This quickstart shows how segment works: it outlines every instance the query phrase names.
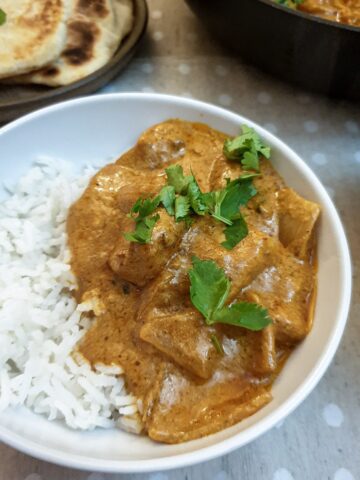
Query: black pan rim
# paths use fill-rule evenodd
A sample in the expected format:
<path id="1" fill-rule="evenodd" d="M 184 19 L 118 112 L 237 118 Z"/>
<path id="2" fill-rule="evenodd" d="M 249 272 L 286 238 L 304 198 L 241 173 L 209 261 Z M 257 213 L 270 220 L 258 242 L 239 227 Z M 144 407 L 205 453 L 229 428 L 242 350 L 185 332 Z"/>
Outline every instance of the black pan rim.
<path id="1" fill-rule="evenodd" d="M 135 49 L 145 33 L 148 20 L 148 8 L 146 0 L 133 0 L 135 12 L 134 19 L 134 24 L 132 30 L 125 38 L 112 58 L 102 67 L 91 74 L 75 82 L 65 86 L 51 88 L 38 97 L 27 100 L 9 101 L 10 102 L 0 104 L 0 112 L 13 107 L 18 107 L 31 108 L 31 106 L 54 99 L 55 104 L 57 98 L 82 88 L 93 81 L 94 75 L 100 76 L 108 71 L 110 65 L 121 62 L 125 58 Z"/>
<path id="2" fill-rule="evenodd" d="M 266 5 L 277 10 L 283 11 L 287 14 L 299 17 L 310 22 L 318 23 L 331 28 L 353 32 L 360 34 L 360 27 L 356 26 L 353 26 L 339 22 L 337 22 L 330 20 L 324 19 L 321 17 L 311 14 L 307 13 L 278 4 L 277 4 L 275 0 L 257 0 L 258 2 Z"/>

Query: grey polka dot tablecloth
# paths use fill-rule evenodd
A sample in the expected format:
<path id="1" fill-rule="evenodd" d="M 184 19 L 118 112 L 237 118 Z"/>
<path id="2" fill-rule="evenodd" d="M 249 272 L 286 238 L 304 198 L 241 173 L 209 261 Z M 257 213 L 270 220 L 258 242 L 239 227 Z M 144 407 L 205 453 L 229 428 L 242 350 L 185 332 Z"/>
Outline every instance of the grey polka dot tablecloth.
<path id="1" fill-rule="evenodd" d="M 331 100 L 302 91 L 274 79 L 247 65 L 217 44 L 205 31 L 182 0 L 151 0 L 148 34 L 137 55 L 125 72 L 103 90 L 104 95 L 109 92 L 134 91 L 170 93 L 195 98 L 227 107 L 259 123 L 280 137 L 300 154 L 319 177 L 334 200 L 345 225 L 352 252 L 354 284 L 351 313 L 341 345 L 331 366 L 318 386 L 302 405 L 281 424 L 254 442 L 227 456 L 201 465 L 169 472 L 144 475 L 99 474 L 66 469 L 33 459 L 4 445 L 0 445 L 0 480 L 241 480 L 360 480 L 360 283 L 359 279 L 360 249 L 360 105 Z"/>

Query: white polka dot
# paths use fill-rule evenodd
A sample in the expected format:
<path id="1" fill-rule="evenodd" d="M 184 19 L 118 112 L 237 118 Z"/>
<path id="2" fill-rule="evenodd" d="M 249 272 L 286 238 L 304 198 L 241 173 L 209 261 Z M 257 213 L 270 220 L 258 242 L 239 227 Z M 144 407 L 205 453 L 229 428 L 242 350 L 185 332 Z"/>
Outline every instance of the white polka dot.
<path id="1" fill-rule="evenodd" d="M 229 477 L 227 473 L 225 473 L 227 472 L 223 470 L 219 472 L 213 477 L 213 480 L 229 480 Z"/>
<path id="2" fill-rule="evenodd" d="M 154 89 L 152 87 L 148 86 L 144 86 L 141 90 L 142 92 L 147 93 L 154 93 Z"/>
<path id="3" fill-rule="evenodd" d="M 342 410 L 335 404 L 330 403 L 325 406 L 322 413 L 324 419 L 329 426 L 334 427 L 340 427 L 343 422 L 344 418 Z"/>
<path id="4" fill-rule="evenodd" d="M 312 120 L 308 120 L 304 122 L 304 128 L 307 133 L 314 133 L 318 131 L 319 130 L 319 126 L 317 122 Z"/>
<path id="5" fill-rule="evenodd" d="M 306 104 L 310 103 L 311 99 L 311 97 L 309 95 L 305 94 L 300 94 L 297 96 L 297 100 L 298 98 L 299 103 Z"/>
<path id="6" fill-rule="evenodd" d="M 145 73 L 149 74 L 153 72 L 154 70 L 154 66 L 150 63 L 145 63 L 141 66 L 141 70 Z"/>
<path id="7" fill-rule="evenodd" d="M 327 164 L 327 159 L 326 155 L 320 152 L 317 152 L 312 155 L 312 161 L 317 165 L 322 166 Z"/>
<path id="8" fill-rule="evenodd" d="M 355 480 L 355 478 L 354 477 L 350 471 L 344 468 L 339 468 L 335 473 L 333 479 L 336 480 Z"/>
<path id="9" fill-rule="evenodd" d="M 356 162 L 360 163 L 360 150 L 356 152 L 355 151 L 354 157 L 356 161 Z"/>
<path id="10" fill-rule="evenodd" d="M 345 127 L 348 132 L 352 134 L 356 134 L 359 132 L 359 128 L 357 122 L 349 120 L 351 121 L 345 121 Z"/>
<path id="11" fill-rule="evenodd" d="M 258 102 L 265 105 L 269 104 L 272 100 L 272 96 L 269 93 L 265 92 L 260 92 L 257 96 L 257 98 Z"/>
<path id="12" fill-rule="evenodd" d="M 166 474 L 162 473 L 158 473 L 150 475 L 149 480 L 168 480 L 168 476 Z"/>
<path id="13" fill-rule="evenodd" d="M 162 12 L 163 11 L 157 10 L 153 10 L 151 13 L 151 18 L 155 20 L 161 19 L 163 15 Z"/>
<path id="14" fill-rule="evenodd" d="M 153 35 L 153 39 L 156 41 L 161 41 L 164 37 L 164 36 L 163 32 L 159 31 L 155 31 Z"/>
<path id="15" fill-rule="evenodd" d="M 286 469 L 285 468 L 281 468 L 277 470 L 276 470 L 275 474 L 274 472 L 273 480 L 294 480 L 294 478 L 290 472 Z"/>
<path id="16" fill-rule="evenodd" d="M 186 75 L 190 74 L 191 68 L 188 64 L 181 64 L 178 66 L 178 70 L 181 74 Z"/>
<path id="17" fill-rule="evenodd" d="M 36 473 L 32 473 L 32 474 L 27 475 L 24 480 L 42 480 L 42 476 Z"/>
<path id="18" fill-rule="evenodd" d="M 224 106 L 229 106 L 232 104 L 232 100 L 233 101 L 231 96 L 227 94 L 221 94 L 218 98 L 219 103 Z"/>
<path id="19" fill-rule="evenodd" d="M 87 480 L 105 480 L 105 479 L 104 475 L 97 473 L 91 473 L 87 478 Z"/>
<path id="20" fill-rule="evenodd" d="M 278 129 L 275 124 L 271 123 L 266 123 L 265 125 L 264 123 L 264 128 L 271 132 L 271 133 L 276 134 L 278 130 Z"/>
<path id="21" fill-rule="evenodd" d="M 182 91 L 181 96 L 188 98 L 193 98 L 193 95 L 189 92 L 183 92 Z"/>
<path id="22" fill-rule="evenodd" d="M 216 74 L 219 76 L 223 77 L 227 75 L 228 73 L 228 69 L 221 65 L 217 65 L 215 69 Z"/>
<path id="23" fill-rule="evenodd" d="M 276 424 L 275 426 L 278 430 L 279 429 L 284 425 L 285 420 L 282 420 Z"/>

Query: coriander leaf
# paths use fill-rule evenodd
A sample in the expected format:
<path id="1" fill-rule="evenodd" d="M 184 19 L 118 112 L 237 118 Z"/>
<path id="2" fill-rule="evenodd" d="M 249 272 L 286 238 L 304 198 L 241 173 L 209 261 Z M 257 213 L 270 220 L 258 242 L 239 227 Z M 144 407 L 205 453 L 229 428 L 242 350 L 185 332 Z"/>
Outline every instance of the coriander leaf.
<path id="1" fill-rule="evenodd" d="M 175 200 L 175 219 L 177 222 L 183 220 L 188 216 L 190 209 L 190 203 L 188 197 L 184 196 L 177 196 Z"/>
<path id="2" fill-rule="evenodd" d="M 196 309 L 200 311 L 205 318 L 208 325 L 219 323 L 228 324 L 245 328 L 255 331 L 263 329 L 272 322 L 267 310 L 258 304 L 246 302 L 242 302 L 236 303 L 230 306 L 224 306 L 226 300 L 229 294 L 231 286 L 231 282 L 226 276 L 223 269 L 217 266 L 215 262 L 208 260 L 202 260 L 196 257 L 192 258 L 193 268 L 189 270 L 190 286 L 190 294 L 191 300 Z"/>
<path id="3" fill-rule="evenodd" d="M 0 26 L 4 24 L 6 21 L 7 16 L 5 11 L 3 11 L 0 7 Z"/>
<path id="4" fill-rule="evenodd" d="M 233 221 L 233 223 L 231 226 L 227 226 L 224 230 L 226 241 L 222 242 L 221 245 L 229 250 L 233 249 L 238 243 L 248 235 L 248 228 L 246 223 L 243 217 L 241 217 Z"/>
<path id="5" fill-rule="evenodd" d="M 203 195 L 196 180 L 193 175 L 189 183 L 187 191 L 187 196 L 188 196 L 191 208 L 199 215 L 204 215 L 208 209 L 206 204 L 203 198 L 204 194 Z"/>
<path id="6" fill-rule="evenodd" d="M 242 163 L 243 167 L 248 170 L 252 170 L 259 171 L 259 158 L 256 150 L 252 148 L 250 151 L 245 152 L 243 156 Z"/>
<path id="7" fill-rule="evenodd" d="M 253 331 L 257 331 L 262 329 L 269 325 L 272 321 L 266 309 L 255 303 L 241 302 L 218 310 L 214 314 L 213 319 L 211 323 L 220 323 L 243 327 Z"/>
<path id="8" fill-rule="evenodd" d="M 252 180 L 247 178 L 243 179 L 241 177 L 233 181 L 229 182 L 225 188 L 223 197 L 221 198 L 220 211 L 220 216 L 231 220 L 239 214 L 239 210 L 240 206 L 246 205 L 251 198 L 257 194 L 257 190 L 255 188 L 252 184 Z"/>
<path id="9" fill-rule="evenodd" d="M 277 4 L 283 5 L 290 8 L 295 9 L 296 9 L 298 5 L 302 4 L 304 0 L 275 0 Z"/>
<path id="10" fill-rule="evenodd" d="M 263 143 L 260 137 L 253 128 L 248 127 L 247 125 L 242 125 L 242 133 L 238 136 L 232 139 L 227 139 L 224 143 L 223 151 L 225 156 L 230 160 L 240 161 L 244 167 L 250 169 L 258 171 L 259 169 L 259 153 L 269 159 L 270 155 L 270 148 Z"/>
<path id="11" fill-rule="evenodd" d="M 168 186 L 163 187 L 159 194 L 160 200 L 169 215 L 174 216 L 175 212 L 175 208 L 174 210 L 175 204 L 175 187 L 170 185 Z"/>
<path id="12" fill-rule="evenodd" d="M 260 173 L 246 172 L 245 172 L 238 178 L 242 181 L 252 179 L 261 176 L 261 174 Z"/>
<path id="13" fill-rule="evenodd" d="M 174 165 L 164 170 L 166 171 L 168 181 L 168 185 L 173 186 L 177 194 L 185 193 L 189 183 L 193 177 L 184 176 L 183 169 L 181 165 Z"/>
<path id="14" fill-rule="evenodd" d="M 225 189 L 218 191 L 214 192 L 214 209 L 212 213 L 212 216 L 218 220 L 228 225 L 231 225 L 232 223 L 231 219 L 223 215 L 222 210 L 222 205 L 226 197 L 227 193 L 227 186 Z"/>
<path id="15" fill-rule="evenodd" d="M 210 212 L 213 212 L 215 207 L 215 192 L 208 192 L 202 194 L 202 200 Z"/>
<path id="16" fill-rule="evenodd" d="M 207 323 L 211 323 L 212 317 L 215 311 L 222 308 L 229 293 L 231 284 L 222 269 L 218 267 L 216 263 L 210 260 L 201 260 L 194 256 L 192 260 L 193 267 L 189 272 L 190 284 L 190 296 L 193 304 L 202 314 L 206 318 Z"/>
<path id="17" fill-rule="evenodd" d="M 151 217 L 146 217 L 136 222 L 136 226 L 134 232 L 128 232 L 124 233 L 125 239 L 131 242 L 135 242 L 141 244 L 150 243 L 153 229 L 156 223 L 160 218 L 158 214 Z"/>
<path id="18" fill-rule="evenodd" d="M 131 210 L 130 215 L 131 217 L 137 219 L 135 220 L 139 220 L 152 214 L 159 205 L 160 201 L 160 198 L 161 197 L 157 196 L 153 199 L 149 198 L 139 198 L 135 203 Z M 139 215 L 136 218 L 134 215 L 132 215 L 136 213 Z"/>
<path id="19" fill-rule="evenodd" d="M 212 334 L 210 338 L 215 348 L 219 354 L 224 354 L 224 351 L 222 343 L 221 343 L 216 334 Z"/>

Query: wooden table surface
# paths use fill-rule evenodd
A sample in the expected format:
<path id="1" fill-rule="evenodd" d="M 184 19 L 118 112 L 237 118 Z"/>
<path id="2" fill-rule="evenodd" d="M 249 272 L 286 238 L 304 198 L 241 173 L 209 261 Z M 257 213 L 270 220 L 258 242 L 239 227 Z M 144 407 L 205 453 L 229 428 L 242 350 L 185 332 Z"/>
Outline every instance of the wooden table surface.
<path id="1" fill-rule="evenodd" d="M 327 188 L 334 200 L 345 225 L 352 252 L 354 284 L 351 313 L 341 345 L 331 366 L 318 386 L 302 405 L 281 424 L 251 444 L 227 456 L 198 466 L 169 472 L 144 475 L 109 475 L 71 470 L 33 459 L 4 445 L 0 445 L 0 480 L 259 480 L 360 480 L 360 283 L 359 279 L 360 255 L 360 105 L 331 100 L 298 90 L 245 65 L 237 58 L 222 48 L 204 31 L 199 22 L 181 0 L 151 0 L 148 35 L 137 56 L 125 72 L 103 90 L 104 93 L 116 91 L 152 91 L 190 96 L 227 107 L 248 117 L 266 127 L 295 149 L 316 173 Z"/>

